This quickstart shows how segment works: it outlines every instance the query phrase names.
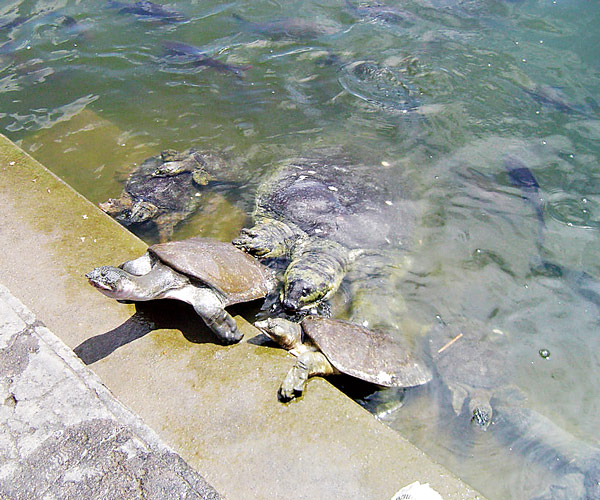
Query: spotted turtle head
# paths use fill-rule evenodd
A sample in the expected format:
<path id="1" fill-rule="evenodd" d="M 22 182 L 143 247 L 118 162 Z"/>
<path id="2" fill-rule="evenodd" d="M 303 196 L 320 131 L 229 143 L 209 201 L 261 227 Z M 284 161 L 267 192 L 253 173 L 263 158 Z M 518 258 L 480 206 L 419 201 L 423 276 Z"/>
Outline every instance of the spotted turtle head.
<path id="1" fill-rule="evenodd" d="M 111 266 L 102 266 L 94 269 L 85 275 L 91 285 L 107 296 L 119 300 L 128 300 L 135 299 L 135 286 L 129 274 L 121 269 Z"/>

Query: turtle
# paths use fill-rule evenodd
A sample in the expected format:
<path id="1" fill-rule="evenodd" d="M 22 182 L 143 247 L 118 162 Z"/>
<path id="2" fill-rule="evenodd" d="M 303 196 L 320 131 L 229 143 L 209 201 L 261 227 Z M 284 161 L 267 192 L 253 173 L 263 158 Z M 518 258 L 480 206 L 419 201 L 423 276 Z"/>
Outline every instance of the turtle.
<path id="1" fill-rule="evenodd" d="M 229 73 L 241 78 L 246 70 L 251 69 L 251 65 L 241 66 L 222 62 L 207 55 L 204 51 L 197 47 L 185 43 L 174 41 L 166 41 L 162 43 L 167 53 L 166 59 L 172 63 L 176 63 L 180 65 L 184 64 L 188 64 L 193 67 L 204 68 L 211 68 L 221 73 Z"/>
<path id="2" fill-rule="evenodd" d="M 441 321 L 436 324 L 428 336 L 427 345 L 438 378 L 451 394 L 452 408 L 457 415 L 463 414 L 463 409 L 467 405 L 470 421 L 479 429 L 486 430 L 492 421 L 493 413 L 491 402 L 492 397 L 502 402 L 516 402 L 522 398 L 520 391 L 509 383 L 510 362 L 505 352 L 493 339 L 493 334 L 500 335 L 498 330 L 491 331 L 485 324 L 473 319 L 462 318 L 451 325 Z"/>
<path id="3" fill-rule="evenodd" d="M 413 356 L 403 344 L 384 332 L 370 330 L 360 325 L 339 319 L 327 318 L 320 316 L 305 316 L 299 324 L 283 318 L 268 318 L 255 323 L 256 327 L 274 341 L 297 357 L 296 364 L 289 371 L 278 391 L 279 401 L 286 402 L 302 395 L 308 378 L 315 375 L 330 375 L 343 373 L 382 387 L 411 387 L 423 385 L 432 380 L 432 373 L 422 360 Z"/>
<path id="4" fill-rule="evenodd" d="M 273 273 L 258 261 L 229 243 L 202 237 L 195 237 L 186 240 L 155 244 L 149 247 L 147 252 L 139 258 L 127 261 L 118 267 L 108 266 L 97 267 L 85 275 L 91 285 L 107 296 L 125 302 L 144 301 L 167 298 L 180 300 L 191 304 L 210 329 L 226 344 L 238 342 L 242 337 L 232 316 L 224 308 L 234 304 L 264 298 L 275 286 Z"/>
<path id="5" fill-rule="evenodd" d="M 526 453 L 531 459 L 552 472 L 550 484 L 545 482 L 532 500 L 584 500 L 600 498 L 600 450 L 596 439 L 582 439 L 573 435 L 550 419 L 536 411 L 525 407 L 499 406 L 497 416 L 494 420 L 495 433 L 512 452 Z"/>
<path id="6" fill-rule="evenodd" d="M 101 209 L 126 227 L 135 227 L 141 229 L 152 228 L 158 231 L 159 241 L 164 242 L 171 239 L 175 225 L 189 217 L 201 204 L 201 189 L 220 176 L 227 168 L 226 161 L 215 153 L 190 149 L 185 151 L 165 150 L 158 155 L 149 158 L 132 171 L 119 198 L 111 198 L 98 205 Z"/>
<path id="7" fill-rule="evenodd" d="M 388 272 L 384 267 L 369 265 L 384 255 L 383 262 L 389 262 L 399 255 L 404 255 L 417 220 L 415 206 L 397 173 L 390 175 L 389 164 L 371 165 L 353 161 L 337 149 L 327 149 L 287 160 L 258 189 L 253 217 L 254 227 L 243 229 L 232 243 L 260 259 L 288 259 L 282 279 L 281 304 L 289 311 L 314 312 L 316 306 L 330 298 L 337 290 L 350 268 L 368 270 L 369 278 L 355 273 L 352 284 L 367 283 L 377 271 Z"/>

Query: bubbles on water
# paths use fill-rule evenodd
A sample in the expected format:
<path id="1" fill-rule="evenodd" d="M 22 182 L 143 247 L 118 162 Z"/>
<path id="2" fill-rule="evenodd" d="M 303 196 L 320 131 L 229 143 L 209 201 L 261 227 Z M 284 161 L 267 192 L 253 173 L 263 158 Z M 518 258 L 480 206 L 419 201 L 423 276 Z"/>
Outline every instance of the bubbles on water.
<path id="1" fill-rule="evenodd" d="M 585 196 L 583 197 L 578 197 L 562 192 L 558 192 L 550 195 L 546 209 L 547 214 L 554 219 L 566 225 L 587 228 L 600 228 L 600 222 L 595 218 L 598 211 L 598 204 L 593 198 Z"/>
<path id="2" fill-rule="evenodd" d="M 407 111 L 416 109 L 419 103 L 417 99 L 418 91 L 411 85 L 406 76 L 401 74 L 400 70 L 368 61 L 357 61 L 342 67 L 339 77 L 339 82 L 346 91 L 358 98 L 385 108 L 400 111 Z"/>

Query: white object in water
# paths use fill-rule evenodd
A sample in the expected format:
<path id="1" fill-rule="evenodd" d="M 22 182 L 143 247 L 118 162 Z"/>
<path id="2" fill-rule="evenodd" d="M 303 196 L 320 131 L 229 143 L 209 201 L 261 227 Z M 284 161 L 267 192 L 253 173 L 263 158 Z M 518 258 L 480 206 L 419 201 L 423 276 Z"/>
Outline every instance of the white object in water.
<path id="1" fill-rule="evenodd" d="M 418 481 L 417 481 L 404 487 L 395 494 L 391 500 L 443 500 L 440 494 L 432 488 L 430 487 L 428 483 L 422 484 Z"/>

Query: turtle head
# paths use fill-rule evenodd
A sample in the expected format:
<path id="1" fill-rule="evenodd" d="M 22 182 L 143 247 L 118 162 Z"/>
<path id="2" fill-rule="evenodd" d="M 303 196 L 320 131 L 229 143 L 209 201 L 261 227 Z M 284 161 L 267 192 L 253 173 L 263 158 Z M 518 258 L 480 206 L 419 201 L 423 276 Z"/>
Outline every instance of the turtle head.
<path id="1" fill-rule="evenodd" d="M 327 299 L 338 289 L 347 269 L 350 259 L 348 250 L 340 244 L 326 238 L 313 238 L 298 242 L 292 251 L 292 260 L 287 268 L 283 278 L 283 287 L 281 295 L 281 301 L 285 308 L 293 311 L 306 310 L 316 306 L 321 302 Z"/>
<path id="2" fill-rule="evenodd" d="M 124 225 L 128 225 L 142 223 L 152 219 L 158 214 L 158 209 L 154 204 L 143 201 L 134 201 L 129 194 L 125 193 L 119 198 L 111 198 L 104 202 L 99 204 L 99 207 L 106 213 Z"/>
<path id="3" fill-rule="evenodd" d="M 143 201 L 139 201 L 133 204 L 128 214 L 127 219 L 130 224 L 137 224 L 142 223 L 155 218 L 158 212 L 158 207 L 151 203 Z"/>
<path id="4" fill-rule="evenodd" d="M 477 428 L 484 431 L 488 428 L 492 420 L 493 412 L 490 402 L 489 394 L 484 393 L 480 394 L 476 393 L 471 396 L 469 403 L 469 408 L 471 424 Z"/>
<path id="5" fill-rule="evenodd" d="M 288 268 L 284 278 L 284 285 L 281 296 L 281 300 L 283 305 L 287 310 L 294 311 L 309 309 L 328 297 L 332 290 L 332 286 L 327 280 L 327 276 L 322 276 L 317 272 L 307 269 L 299 270 L 301 269 Z"/>
<path id="6" fill-rule="evenodd" d="M 295 349 L 301 342 L 302 329 L 300 324 L 292 322 L 282 318 L 267 318 L 266 320 L 255 322 L 255 326 L 261 330 L 267 336 L 287 350 Z"/>
<path id="7" fill-rule="evenodd" d="M 99 208 L 106 213 L 112 217 L 115 218 L 121 217 L 127 212 L 131 209 L 133 201 L 131 197 L 126 192 L 119 198 L 110 198 L 106 201 L 99 204 Z"/>
<path id="8" fill-rule="evenodd" d="M 137 287 L 131 278 L 131 275 L 121 269 L 111 266 L 102 266 L 94 269 L 85 275 L 91 285 L 107 296 L 119 300 L 135 300 L 136 296 L 135 292 Z"/>

